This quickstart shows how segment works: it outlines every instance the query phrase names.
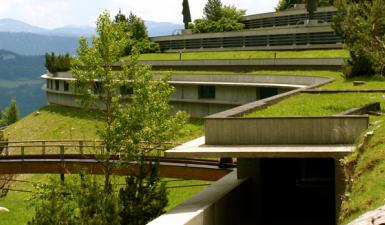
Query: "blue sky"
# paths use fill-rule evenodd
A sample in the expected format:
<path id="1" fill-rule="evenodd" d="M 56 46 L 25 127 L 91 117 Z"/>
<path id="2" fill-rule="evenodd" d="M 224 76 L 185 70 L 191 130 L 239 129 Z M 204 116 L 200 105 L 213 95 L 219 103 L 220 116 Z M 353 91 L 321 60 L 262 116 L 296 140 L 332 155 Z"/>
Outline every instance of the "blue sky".
<path id="1" fill-rule="evenodd" d="M 181 13 L 182 7 L 182 0 L 0 0 L 0 18 L 10 18 L 20 20 L 38 26 L 48 28 L 52 28 L 70 25 L 83 26 L 81 25 L 94 26 L 97 17 L 102 11 L 107 10 L 113 15 L 121 8 L 124 14 L 132 11 L 139 16 L 146 20 L 165 22 L 182 23 L 182 17 Z M 252 14 L 273 11 L 279 0 L 221 0 L 225 4 L 231 4 L 243 9 L 247 9 L 247 14 Z M 189 0 L 193 20 L 202 16 L 202 9 L 207 0 Z"/>

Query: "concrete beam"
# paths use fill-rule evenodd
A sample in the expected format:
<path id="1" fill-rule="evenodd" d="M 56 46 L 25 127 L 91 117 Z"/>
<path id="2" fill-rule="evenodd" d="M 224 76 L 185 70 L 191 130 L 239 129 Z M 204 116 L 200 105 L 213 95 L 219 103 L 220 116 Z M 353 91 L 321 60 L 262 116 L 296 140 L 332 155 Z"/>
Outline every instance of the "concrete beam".
<path id="1" fill-rule="evenodd" d="M 280 145 L 208 145 L 205 144 L 205 137 L 201 137 L 194 140 L 167 151 L 165 153 L 166 157 L 177 158 L 216 158 L 220 157 L 239 158 L 337 158 L 339 159 L 352 153 L 355 149 L 354 145 Z"/>

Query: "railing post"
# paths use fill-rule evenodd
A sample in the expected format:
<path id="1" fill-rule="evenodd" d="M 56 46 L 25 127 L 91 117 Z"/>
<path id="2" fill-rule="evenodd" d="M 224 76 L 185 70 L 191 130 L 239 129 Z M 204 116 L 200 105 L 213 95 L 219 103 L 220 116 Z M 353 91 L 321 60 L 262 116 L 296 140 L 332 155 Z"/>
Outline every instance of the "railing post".
<path id="1" fill-rule="evenodd" d="M 24 146 L 21 146 L 21 152 L 22 160 L 24 161 L 25 150 Z"/>
<path id="2" fill-rule="evenodd" d="M 45 155 L 46 153 L 46 142 L 44 141 L 42 141 L 42 155 Z"/>
<path id="3" fill-rule="evenodd" d="M 5 155 L 8 156 L 9 154 L 9 145 L 7 142 L 4 146 L 5 151 Z"/>
<path id="4" fill-rule="evenodd" d="M 83 147 L 83 141 L 79 141 L 79 146 L 80 154 L 83 155 L 84 154 Z"/>
<path id="5" fill-rule="evenodd" d="M 60 157 L 61 161 L 64 161 L 64 146 L 60 146 Z"/>

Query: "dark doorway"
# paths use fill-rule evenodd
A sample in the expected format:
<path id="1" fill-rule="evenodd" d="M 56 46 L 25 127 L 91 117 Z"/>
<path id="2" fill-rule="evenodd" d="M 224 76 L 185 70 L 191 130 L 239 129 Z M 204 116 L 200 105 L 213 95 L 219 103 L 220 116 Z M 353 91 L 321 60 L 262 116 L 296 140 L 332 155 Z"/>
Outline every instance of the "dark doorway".
<path id="1" fill-rule="evenodd" d="M 333 225 L 336 223 L 335 218 L 335 204 L 334 159 L 262 159 L 261 164 L 261 173 L 262 193 L 261 197 L 262 217 L 262 225 L 280 225 L 284 224 L 289 225 L 293 224 L 298 225 Z"/>
<path id="2" fill-rule="evenodd" d="M 278 89 L 276 88 L 272 88 L 262 87 L 260 88 L 259 89 L 259 98 L 262 99 L 274 96 L 278 94 Z"/>

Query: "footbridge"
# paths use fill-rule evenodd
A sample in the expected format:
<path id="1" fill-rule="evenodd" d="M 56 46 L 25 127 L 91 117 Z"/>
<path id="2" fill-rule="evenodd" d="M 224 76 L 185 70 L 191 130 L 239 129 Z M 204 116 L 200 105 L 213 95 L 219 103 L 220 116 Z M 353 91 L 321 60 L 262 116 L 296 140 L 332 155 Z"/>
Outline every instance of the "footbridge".
<path id="1" fill-rule="evenodd" d="M 0 174 L 76 174 L 86 172 L 93 174 L 104 174 L 104 166 L 105 160 L 98 153 L 103 152 L 104 146 L 102 141 L 92 140 L 33 140 L 31 141 L 18 141 L 0 142 Z M 229 169 L 220 168 L 218 161 L 212 160 L 189 159 L 175 158 L 166 158 L 162 157 L 160 160 L 160 166 L 159 171 L 161 177 L 185 179 L 191 179 L 212 181 L 216 181 L 231 172 L 232 165 L 227 165 Z M 118 155 L 112 155 L 109 159 L 112 163 L 116 164 L 112 172 L 115 175 L 129 175 L 138 173 L 138 163 L 134 161 L 125 161 Z M 146 163 L 154 162 L 154 158 L 147 158 Z"/>

